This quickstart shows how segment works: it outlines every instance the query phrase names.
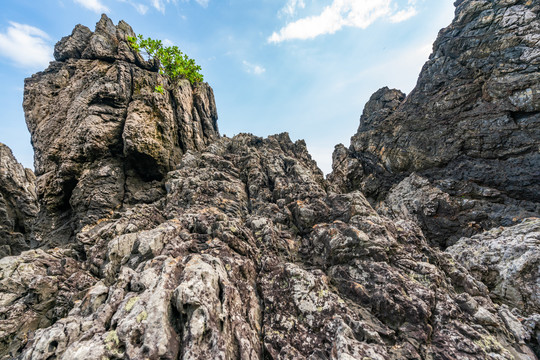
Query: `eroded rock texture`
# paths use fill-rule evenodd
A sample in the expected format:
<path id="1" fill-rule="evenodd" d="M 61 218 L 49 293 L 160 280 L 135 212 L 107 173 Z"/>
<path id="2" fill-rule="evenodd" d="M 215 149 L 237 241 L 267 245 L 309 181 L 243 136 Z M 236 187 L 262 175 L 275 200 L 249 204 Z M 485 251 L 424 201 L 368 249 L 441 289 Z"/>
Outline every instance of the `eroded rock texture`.
<path id="1" fill-rule="evenodd" d="M 502 359 L 534 359 L 533 355 L 524 344 L 525 338 L 514 338 L 495 304 L 490 300 L 488 288 L 440 251 L 430 247 L 417 226 L 407 221 L 394 222 L 377 214 L 361 193 L 337 194 L 326 191 L 322 175 L 310 158 L 302 142 L 292 143 L 285 134 L 264 139 L 246 135 L 219 139 L 202 152 L 186 152 L 176 170 L 166 176 L 166 196 L 152 204 L 140 204 L 84 229 L 77 234 L 77 248 L 83 248 L 87 258 L 84 263 L 93 282 L 83 296 L 75 297 L 69 312 L 64 317 L 29 334 L 28 341 L 13 352 L 24 359 L 121 358 L 245 359 L 280 358 L 368 358 L 379 359 L 454 358 L 483 359 L 490 356 Z M 525 335 L 526 331 L 515 316 L 508 312 L 508 316 Z M 18 299 L 9 304 L 12 308 L 23 300 Z"/>
<path id="2" fill-rule="evenodd" d="M 17 254 L 24 250 L 29 249 L 31 241 L 32 223 L 39 209 L 35 186 L 35 177 L 32 171 L 25 168 L 17 162 L 9 148 L 0 142 L 0 258 L 5 256 Z"/>
<path id="3" fill-rule="evenodd" d="M 480 1 L 457 1 L 456 17 L 452 24 L 440 32 L 429 60 L 424 66 L 415 89 L 407 97 L 399 91 L 384 88 L 376 92 L 365 107 L 357 134 L 352 137 L 350 149 L 340 146 L 335 149 L 333 184 L 344 191 L 359 189 L 374 203 L 385 200 L 390 208 L 402 208 L 415 216 L 431 241 L 443 247 L 452 244 L 462 236 L 469 236 L 498 225 L 509 226 L 529 216 L 537 216 L 540 212 L 540 68 L 540 54 L 538 43 L 540 36 L 540 6 L 537 1 L 515 0 L 501 1 L 484 0 Z M 418 193 L 431 192 L 427 203 L 389 200 L 388 192 L 393 185 L 400 187 L 393 192 L 401 193 L 406 189 L 406 196 L 412 198 Z M 428 180 L 420 185 L 415 179 L 405 178 L 414 172 Z"/>
<path id="4" fill-rule="evenodd" d="M 471 206 L 495 222 L 519 212 L 522 216 L 534 215 L 537 198 L 522 199 L 516 184 L 514 189 L 440 176 L 414 166 L 403 172 L 356 148 L 337 147 L 335 169 L 331 182 L 324 179 L 302 141 L 292 142 L 286 133 L 264 139 L 245 133 L 233 138 L 219 137 L 211 88 L 203 83 L 194 87 L 183 81 L 162 95 L 153 91 L 155 84 L 167 81 L 156 73 L 155 66 L 133 53 L 124 41 L 130 26 L 122 22 L 117 27 L 104 15 L 93 33 L 80 25 L 54 48 L 57 61 L 25 83 L 25 109 L 36 152 L 37 195 L 40 215 L 21 222 L 37 240 L 28 245 L 33 249 L 0 259 L 0 359 L 537 359 L 540 317 L 538 310 L 538 220 L 462 239 L 445 253 L 437 245 L 446 243 L 449 234 L 458 238 L 465 230 L 460 221 L 466 221 Z M 514 2 L 461 1 L 454 25 L 442 32 L 437 49 L 464 38 L 459 34 L 468 26 L 478 26 L 479 11 L 494 9 L 493 24 L 502 8 L 537 13 L 538 5 Z M 399 112 L 404 114 L 412 95 L 385 89 L 376 93 L 366 108 L 363 120 L 367 124 L 382 126 Z M 461 53 L 434 55 L 424 70 L 433 68 L 434 89 L 449 78 L 445 64 Z M 507 158 L 527 177 L 538 166 L 530 147 Z M 485 166 L 488 172 L 494 163 L 504 169 L 504 160 L 464 157 L 463 164 Z M 459 203 L 449 188 L 484 195 Z M 522 125 L 534 136 L 536 113 L 532 109 Z M 436 219 L 448 212 L 448 227 L 441 230 Z M 385 193 L 376 210 L 362 191 L 372 200 Z M 418 160 L 438 163 L 418 149 Z M 455 94 L 465 94 L 465 74 Z M 537 19 L 520 18 L 516 22 L 523 27 Z M 440 56 L 450 56 L 446 63 L 436 64 Z M 420 105 L 415 105 L 418 116 L 424 116 Z M 454 221 L 455 211 L 466 220 Z M 440 162 L 441 175 L 449 168 Z"/>
<path id="5" fill-rule="evenodd" d="M 540 219 L 535 218 L 526 220 L 521 224 L 506 228 L 496 228 L 484 233 L 468 238 L 463 238 L 456 244 L 446 250 L 458 261 L 469 270 L 471 274 L 490 288 L 492 297 L 497 297 L 512 306 L 523 310 L 525 314 L 540 313 L 540 268 Z"/>
<path id="6" fill-rule="evenodd" d="M 167 79 L 157 73 L 155 64 L 147 62 L 127 44 L 126 37 L 135 35 L 131 27 L 122 21 L 116 26 L 104 14 L 93 33 L 86 27 L 78 25 L 70 36 L 63 38 L 55 47 L 55 61 L 43 72 L 34 75 L 25 82 L 24 108 L 35 151 L 35 170 L 37 178 L 37 192 L 42 205 L 41 226 L 46 236 L 52 229 L 54 233 L 39 240 L 56 244 L 67 241 L 83 226 L 110 215 L 113 210 L 128 204 L 154 202 L 161 194 L 162 180 L 188 150 L 199 150 L 218 137 L 216 108 L 211 88 L 205 83 L 193 86 L 186 80 L 163 94 L 153 91 L 156 85 L 163 84 L 168 88 Z"/>

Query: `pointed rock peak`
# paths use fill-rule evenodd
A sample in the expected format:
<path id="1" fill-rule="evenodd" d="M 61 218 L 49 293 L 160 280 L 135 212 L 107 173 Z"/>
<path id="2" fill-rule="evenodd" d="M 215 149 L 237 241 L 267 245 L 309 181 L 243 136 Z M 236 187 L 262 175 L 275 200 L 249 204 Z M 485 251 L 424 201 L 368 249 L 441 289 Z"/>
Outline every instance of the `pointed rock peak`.
<path id="1" fill-rule="evenodd" d="M 79 24 L 74 29 L 71 35 L 63 38 L 55 45 L 54 56 L 57 61 L 66 61 L 70 59 L 98 59 L 108 61 L 120 60 L 136 64 L 141 68 L 156 70 L 154 62 L 148 62 L 143 59 L 139 53 L 130 47 L 127 41 L 127 37 L 131 37 L 136 35 L 131 26 L 124 21 L 120 21 L 116 27 L 113 22 L 106 14 L 102 14 L 101 19 L 97 22 L 94 33 L 85 26 Z"/>
<path id="2" fill-rule="evenodd" d="M 372 201 L 394 217 L 415 217 L 428 237 L 442 247 L 450 245 L 462 236 L 468 237 L 485 229 L 513 224 L 525 218 L 538 215 L 540 199 L 540 154 L 537 147 L 540 134 L 540 54 L 539 50 L 540 2 L 529 0 L 465 0 L 454 2 L 457 7 L 455 18 L 449 26 L 439 32 L 432 54 L 420 73 L 416 86 L 406 98 L 399 91 L 383 88 L 373 95 L 365 107 L 357 134 L 352 137 L 350 150 L 339 148 L 335 155 L 334 174 L 331 178 L 335 185 L 347 190 L 360 190 Z M 413 176 L 415 172 L 427 181 L 420 182 Z"/>
<path id="3" fill-rule="evenodd" d="M 93 32 L 81 25 L 77 25 L 70 36 L 65 37 L 56 45 L 55 54 L 57 61 L 52 63 L 47 71 L 35 75 L 25 81 L 24 110 L 35 151 L 35 169 L 39 184 L 38 194 L 43 200 L 44 218 L 56 223 L 68 224 L 63 234 L 54 239 L 70 238 L 72 232 L 69 223 L 59 218 L 65 215 L 80 227 L 104 217 L 112 210 L 120 208 L 124 205 L 154 201 L 162 195 L 162 182 L 168 172 L 175 169 L 183 154 L 190 150 L 198 152 L 219 138 L 216 107 L 212 88 L 206 83 L 191 84 L 186 78 L 174 82 L 157 72 L 156 62 L 147 62 L 127 42 L 127 36 L 135 36 L 133 29 L 123 20 L 116 25 L 106 15 L 102 15 Z M 156 91 L 158 86 L 165 90 Z"/>
<path id="4" fill-rule="evenodd" d="M 100 20 L 97 22 L 95 30 L 96 33 L 111 34 L 109 35 L 114 36 L 116 32 L 116 28 L 113 22 L 106 14 L 102 14 Z"/>

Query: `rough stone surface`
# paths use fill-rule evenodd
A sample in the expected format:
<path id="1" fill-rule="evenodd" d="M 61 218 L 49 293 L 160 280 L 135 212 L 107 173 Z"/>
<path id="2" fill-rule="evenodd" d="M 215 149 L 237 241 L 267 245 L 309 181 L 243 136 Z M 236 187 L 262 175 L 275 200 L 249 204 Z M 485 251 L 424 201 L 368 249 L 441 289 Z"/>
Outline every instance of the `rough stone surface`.
<path id="1" fill-rule="evenodd" d="M 264 359 L 537 359 L 540 322 L 537 307 L 537 220 L 532 220 L 478 238 L 451 224 L 439 234 L 436 219 L 454 211 L 470 210 L 451 193 L 467 182 L 419 174 L 393 174 L 373 156 L 373 172 L 366 170 L 365 159 L 338 145 L 332 181 L 325 180 L 302 141 L 292 142 L 286 132 L 263 139 L 250 134 L 221 138 L 217 131 L 215 106 L 210 86 L 182 82 L 160 94 L 152 91 L 157 82 L 165 82 L 152 65 L 131 51 L 123 39 L 133 31 L 123 21 L 116 26 L 104 16 L 93 32 L 78 25 L 70 37 L 63 38 L 55 48 L 56 63 L 26 81 L 24 106 L 35 150 L 39 214 L 22 221 L 36 240 L 27 251 L 0 259 L 0 359 Z M 477 203 L 494 224 L 538 202 L 534 199 L 523 199 L 509 191 L 492 192 L 497 186 L 479 182 L 473 189 Z M 363 119 L 371 126 L 382 126 L 410 100 L 398 91 L 383 89 L 375 95 Z M 458 5 L 457 23 L 476 24 L 471 8 L 485 6 L 513 8 L 517 2 L 464 1 Z M 395 186 L 375 210 L 373 193 L 362 187 L 368 177 L 373 185 Z M 468 235 L 445 253 L 437 245 L 464 234 Z M 526 177 L 531 169 L 518 161 L 516 165 Z M 365 178 L 351 176 L 350 169 L 364 171 Z M 538 6 L 527 4 L 519 9 L 536 12 Z M 503 208 L 489 207 L 497 195 Z M 476 250 L 485 252 L 486 257 L 469 258 Z M 525 17 L 514 20 L 519 25 L 534 21 Z M 506 290 L 518 286 L 519 299 Z M 450 41 L 461 36 L 443 31 Z M 475 217 L 470 213 L 461 222 Z"/>
<path id="2" fill-rule="evenodd" d="M 35 186 L 35 177 L 32 171 L 25 168 L 17 162 L 9 148 L 0 142 L 0 258 L 5 256 L 17 254 L 24 250 L 29 249 L 31 241 L 32 223 L 39 209 Z"/>
<path id="3" fill-rule="evenodd" d="M 303 142 L 292 143 L 286 134 L 263 139 L 246 134 L 218 140 L 201 152 L 186 152 L 176 170 L 168 173 L 165 181 L 166 195 L 154 204 L 139 204 L 127 210 L 117 210 L 109 219 L 87 226 L 77 234 L 75 247 L 85 254 L 84 266 L 90 271 L 88 287 L 61 319 L 28 332 L 27 342 L 9 351 L 22 359 L 123 358 L 205 359 L 334 358 L 412 359 L 416 358 L 535 359 L 523 342 L 516 341 L 490 297 L 488 288 L 438 249 L 430 247 L 418 227 L 409 221 L 394 222 L 378 215 L 361 193 L 337 194 L 326 191 L 323 176 L 309 156 Z M 526 332 L 524 326 L 510 313 L 516 331 Z M 475 303 L 470 308 L 463 305 L 464 301 Z M 10 262 L 20 261 L 18 257 L 9 257 Z"/>
<path id="4" fill-rule="evenodd" d="M 499 225 L 508 226 L 532 215 L 540 215 L 540 87 L 540 52 L 538 46 L 540 35 L 540 5 L 537 1 L 519 0 L 496 1 L 492 0 L 456 1 L 456 16 L 451 25 L 440 32 L 429 60 L 424 66 L 415 89 L 406 97 L 400 91 L 383 88 L 374 94 L 365 107 L 357 134 L 352 137 L 350 148 L 336 147 L 331 181 L 336 188 L 342 191 L 360 190 L 375 204 L 386 199 L 389 189 L 414 172 L 428 179 L 432 188 L 439 188 L 452 204 L 442 211 L 426 214 L 420 224 L 429 238 L 444 246 L 468 234 L 470 224 L 480 232 Z M 460 228 L 458 235 L 433 233 L 433 228 Z M 430 208 L 432 203 L 406 205 L 410 213 L 420 207 Z M 414 189 L 406 196 L 413 198 L 419 189 Z M 466 200 L 470 203 L 464 209 L 460 203 Z M 491 207 L 497 215 L 489 215 Z M 406 182 L 401 188 L 410 186 Z"/>
<path id="5" fill-rule="evenodd" d="M 538 204 L 530 201 L 512 199 L 500 191 L 470 182 L 466 183 L 450 179 L 438 180 L 431 183 L 428 178 L 413 173 L 390 189 L 385 200 L 378 208 L 380 213 L 394 219 L 406 219 L 414 221 L 421 226 L 424 233 L 433 245 L 445 248 L 453 244 L 462 237 L 469 237 L 483 230 L 501 226 L 510 226 L 519 220 L 539 215 L 540 209 Z"/>
<path id="6" fill-rule="evenodd" d="M 204 83 L 193 86 L 185 79 L 176 86 L 169 85 L 166 78 L 158 74 L 154 65 L 147 62 L 129 47 L 125 37 L 135 35 L 130 26 L 122 21 L 116 26 L 104 14 L 93 32 L 78 24 L 71 36 L 63 38 L 55 47 L 55 61 L 47 69 L 25 80 L 24 108 L 35 151 L 35 170 L 37 178 L 37 192 L 42 205 L 39 225 L 45 235 L 53 230 L 54 235 L 39 240 L 58 244 L 68 240 L 83 226 L 108 216 L 112 210 L 127 204 L 154 201 L 161 193 L 162 179 L 176 164 L 187 150 L 199 150 L 218 137 L 216 108 L 211 88 Z M 161 83 L 169 90 L 162 94 L 154 91 L 154 87 Z"/>
<path id="7" fill-rule="evenodd" d="M 496 228 L 470 238 L 461 238 L 458 243 L 446 250 L 476 278 L 488 286 L 492 298 L 498 302 L 502 302 L 519 309 L 526 315 L 540 313 L 540 252 L 540 218 L 526 219 L 522 224 L 506 228 Z"/>

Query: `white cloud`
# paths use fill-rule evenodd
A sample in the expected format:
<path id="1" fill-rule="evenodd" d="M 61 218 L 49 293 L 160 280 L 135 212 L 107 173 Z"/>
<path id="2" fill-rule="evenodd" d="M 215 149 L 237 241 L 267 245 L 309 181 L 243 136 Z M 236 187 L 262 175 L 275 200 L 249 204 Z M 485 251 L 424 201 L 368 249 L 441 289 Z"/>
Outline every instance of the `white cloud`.
<path id="1" fill-rule="evenodd" d="M 197 3 L 202 6 L 206 8 L 208 6 L 209 0 L 196 0 Z"/>
<path id="2" fill-rule="evenodd" d="M 176 3 L 179 1 L 177 0 L 151 0 L 151 3 L 153 7 L 164 14 L 165 10 L 166 4 L 172 3 Z M 206 8 L 208 5 L 210 0 L 195 0 L 199 5 Z M 184 2 L 188 2 L 191 0 L 181 0 Z"/>
<path id="3" fill-rule="evenodd" d="M 297 9 L 303 9 L 305 8 L 305 4 L 304 0 L 288 0 L 287 4 L 279 11 L 278 15 L 281 16 L 285 15 L 288 16 L 294 16 L 294 13 L 295 15 Z"/>
<path id="4" fill-rule="evenodd" d="M 390 16 L 389 20 L 394 23 L 398 23 L 409 19 L 417 15 L 417 11 L 414 7 L 410 7 L 399 11 L 391 16 Z"/>
<path id="5" fill-rule="evenodd" d="M 142 15 L 144 15 L 146 14 L 148 10 L 148 6 L 142 4 L 136 3 L 131 3 L 131 4 L 137 11 L 139 13 Z"/>
<path id="6" fill-rule="evenodd" d="M 165 13 L 165 6 L 162 0 L 152 0 L 152 6 L 158 10 L 159 11 L 163 13 Z"/>
<path id="7" fill-rule="evenodd" d="M 134 2 L 130 0 L 117 0 L 120 2 L 127 3 L 134 7 L 139 14 L 144 15 L 146 14 L 149 8 L 146 5 L 139 3 Z"/>
<path id="8" fill-rule="evenodd" d="M 173 41 L 172 41 L 169 39 L 165 38 L 162 42 L 163 46 L 169 47 L 174 45 Z"/>
<path id="9" fill-rule="evenodd" d="M 109 9 L 98 0 L 73 0 L 77 3 L 88 9 L 97 13 L 104 13 L 109 12 Z"/>
<path id="10" fill-rule="evenodd" d="M 266 69 L 263 67 L 262 66 L 250 63 L 244 60 L 243 62 L 246 72 L 256 75 L 260 75 L 266 72 Z"/>
<path id="11" fill-rule="evenodd" d="M 30 70 L 42 69 L 48 66 L 49 61 L 52 61 L 53 47 L 47 42 L 51 39 L 45 32 L 35 27 L 29 25 L 21 24 L 14 22 L 10 22 L 10 26 L 5 33 L 0 33 L 0 55 L 10 59 L 14 62 L 16 66 Z"/>
<path id="12" fill-rule="evenodd" d="M 332 4 L 324 8 L 321 14 L 313 16 L 306 17 L 290 23 L 271 35 L 267 40 L 272 43 L 278 43 L 286 40 L 297 39 L 303 40 L 307 39 L 311 39 L 324 34 L 332 34 L 340 30 L 344 27 L 353 27 L 365 29 L 380 18 L 386 18 L 393 22 L 399 22 L 408 19 L 416 14 L 415 4 L 415 0 L 409 0 L 407 10 L 399 10 L 392 0 L 333 0 Z M 293 0 L 289 0 L 285 8 L 289 5 L 296 2 Z"/>

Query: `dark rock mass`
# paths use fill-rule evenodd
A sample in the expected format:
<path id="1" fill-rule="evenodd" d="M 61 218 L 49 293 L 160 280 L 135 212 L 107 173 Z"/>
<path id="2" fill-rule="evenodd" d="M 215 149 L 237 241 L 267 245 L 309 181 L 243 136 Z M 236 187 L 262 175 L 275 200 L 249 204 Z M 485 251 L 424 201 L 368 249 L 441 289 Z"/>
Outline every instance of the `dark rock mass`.
<path id="1" fill-rule="evenodd" d="M 32 228 L 32 224 L 39 209 L 35 186 L 35 177 L 32 171 L 25 168 L 17 162 L 9 148 L 0 142 L 0 258 L 5 256 L 18 254 L 22 251 L 30 248 Z"/>
<path id="2" fill-rule="evenodd" d="M 375 93 L 367 105 L 349 150 L 340 144 L 334 154 L 334 173 L 326 180 L 301 140 L 293 142 L 286 133 L 263 138 L 246 133 L 230 138 L 218 134 L 216 105 L 208 84 L 191 85 L 186 79 L 174 85 L 157 72 L 157 64 L 131 51 L 125 37 L 134 33 L 124 21 L 115 26 L 104 14 L 93 32 L 80 24 L 55 46 L 55 63 L 25 81 L 24 108 L 35 151 L 35 175 L 19 166 L 6 146 L 0 146 L 0 360 L 103 359 L 397 359 L 505 359 L 536 360 L 540 350 L 540 223 L 538 217 L 540 118 L 538 68 L 540 32 L 539 5 L 534 1 L 457 0 L 456 21 L 441 33 L 415 90 L 409 95 L 385 88 Z M 158 83 L 166 86 L 163 94 L 153 90 Z"/>
<path id="3" fill-rule="evenodd" d="M 457 1 L 456 16 L 451 25 L 440 32 L 428 62 L 424 65 L 415 88 L 408 96 L 397 90 L 381 89 L 372 96 L 364 110 L 358 131 L 352 138 L 350 149 L 338 145 L 334 154 L 332 183 L 343 191 L 361 190 L 375 206 L 385 209 L 384 213 L 394 218 L 410 218 L 418 223 L 432 243 L 445 247 L 452 244 L 462 236 L 470 236 L 499 225 L 508 226 L 540 213 L 540 51 L 538 43 L 540 36 L 540 5 L 538 1 L 514 0 L 483 0 L 479 1 Z"/>

